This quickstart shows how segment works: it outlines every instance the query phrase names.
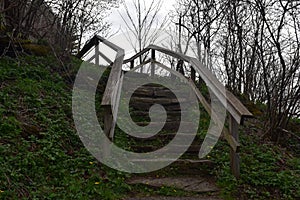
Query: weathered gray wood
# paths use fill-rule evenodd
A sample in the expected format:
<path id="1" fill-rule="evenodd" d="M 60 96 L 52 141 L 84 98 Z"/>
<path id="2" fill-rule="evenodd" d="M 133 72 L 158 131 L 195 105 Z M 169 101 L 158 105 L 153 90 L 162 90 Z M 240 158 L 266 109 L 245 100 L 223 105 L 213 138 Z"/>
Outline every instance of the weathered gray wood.
<path id="1" fill-rule="evenodd" d="M 147 48 L 146 48 L 140 52 L 128 59 L 124 60 L 124 64 L 128 63 L 138 58 L 142 55 L 148 52 L 150 49 L 148 46 Z"/>
<path id="2" fill-rule="evenodd" d="M 104 109 L 104 132 L 107 137 L 109 137 L 111 128 L 112 128 L 112 123 L 113 119 L 111 107 L 109 106 L 105 106 Z"/>
<path id="3" fill-rule="evenodd" d="M 122 72 L 120 80 L 117 85 L 116 93 L 115 94 L 114 101 L 112 105 L 112 109 L 113 117 L 112 126 L 110 130 L 110 137 L 113 141 L 114 136 L 115 128 L 117 121 L 118 112 L 120 100 L 121 93 L 123 82 L 124 76 L 123 72 Z"/>
<path id="4" fill-rule="evenodd" d="M 240 158 L 239 153 L 235 152 L 234 149 L 231 148 L 230 153 L 230 159 L 231 169 L 234 176 L 238 179 L 239 179 L 240 175 Z M 229 122 L 230 132 L 233 137 L 236 141 L 239 141 L 238 128 L 238 124 L 234 117 L 230 115 L 229 120 Z"/>
<path id="5" fill-rule="evenodd" d="M 191 58 L 190 62 L 191 62 L 196 69 L 196 70 L 200 75 L 210 89 L 218 98 L 222 104 L 226 107 L 228 111 L 235 119 L 239 124 L 242 124 L 245 117 L 252 117 L 252 115 L 248 110 L 232 93 L 228 91 L 223 89 L 224 87 L 212 73 L 206 68 L 196 59 L 195 58 Z"/>
<path id="6" fill-rule="evenodd" d="M 106 56 L 101 52 L 100 51 L 98 52 L 101 57 L 110 65 L 114 64 L 113 63 L 113 61 L 112 61 Z"/>
<path id="7" fill-rule="evenodd" d="M 224 124 L 220 122 L 219 118 L 215 115 L 215 113 L 211 111 L 211 107 L 204 97 L 200 92 L 192 80 L 190 80 L 189 83 L 202 105 L 207 112 L 212 118 L 219 127 L 220 128 L 222 129 L 222 133 L 232 149 L 235 151 L 233 152 L 238 152 L 240 148 L 240 145 L 238 141 L 230 134 L 228 130 L 224 125 Z"/>
<path id="8" fill-rule="evenodd" d="M 99 45 L 99 44 L 95 46 L 95 63 L 98 67 L 100 65 L 99 58 L 100 60 L 99 54 L 100 56 Z"/>
<path id="9" fill-rule="evenodd" d="M 95 55 L 91 57 L 87 62 L 91 63 L 95 58 Z"/>
<path id="10" fill-rule="evenodd" d="M 117 53 L 116 59 L 111 70 L 107 84 L 105 91 L 103 96 L 101 105 L 104 106 L 109 106 L 113 105 L 111 101 L 112 101 L 112 97 L 113 91 L 117 85 L 118 82 L 121 76 L 122 66 L 124 55 L 124 51 L 122 50 Z"/>
<path id="11" fill-rule="evenodd" d="M 201 62 L 194 58 L 187 56 L 183 54 L 179 53 L 160 47 L 154 45 L 150 45 L 150 46 L 132 58 L 137 57 L 138 57 L 151 49 L 161 52 L 174 57 L 190 63 L 194 69 L 198 72 L 201 78 L 205 81 L 208 86 L 212 91 L 219 99 L 222 103 L 223 105 L 227 107 L 230 113 L 236 120 L 239 124 L 242 124 L 245 117 L 252 117 L 252 115 L 238 99 L 228 91 L 224 90 L 222 85 L 218 80 L 208 69 L 203 66 Z"/>
<path id="12" fill-rule="evenodd" d="M 122 49 L 118 46 L 113 43 L 112 43 L 106 39 L 100 36 L 97 35 L 95 36 L 98 40 L 99 41 L 103 43 L 112 49 L 117 52 L 121 50 L 124 50 Z"/>
<path id="13" fill-rule="evenodd" d="M 150 63 L 151 61 L 152 63 L 152 59 L 149 59 L 147 60 L 133 68 L 133 69 L 130 70 L 133 71 L 134 71 L 140 68 L 145 65 Z"/>
<path id="14" fill-rule="evenodd" d="M 195 83 L 196 77 L 196 72 L 194 68 L 192 66 L 191 69 L 191 78 Z"/>
<path id="15" fill-rule="evenodd" d="M 238 99 L 228 91 L 223 89 L 224 87 L 212 73 L 206 68 L 203 65 L 200 61 L 195 58 L 190 57 L 183 54 L 179 53 L 160 47 L 154 45 L 150 45 L 150 46 L 146 48 L 142 51 L 131 58 L 123 62 L 125 63 L 129 62 L 137 58 L 152 49 L 160 52 L 174 57 L 190 63 L 194 69 L 198 72 L 201 78 L 205 81 L 208 86 L 221 102 L 228 110 L 228 111 L 236 120 L 239 124 L 243 124 L 244 118 L 251 117 L 252 117 L 252 115 Z"/>
<path id="16" fill-rule="evenodd" d="M 134 67 L 134 61 L 133 59 L 130 63 L 130 69 L 133 69 Z"/>
<path id="17" fill-rule="evenodd" d="M 151 67 L 151 76 L 153 77 L 155 74 L 155 63 L 154 62 L 156 58 L 155 54 L 155 50 L 152 49 L 151 52 L 151 60 L 152 58 Z"/>

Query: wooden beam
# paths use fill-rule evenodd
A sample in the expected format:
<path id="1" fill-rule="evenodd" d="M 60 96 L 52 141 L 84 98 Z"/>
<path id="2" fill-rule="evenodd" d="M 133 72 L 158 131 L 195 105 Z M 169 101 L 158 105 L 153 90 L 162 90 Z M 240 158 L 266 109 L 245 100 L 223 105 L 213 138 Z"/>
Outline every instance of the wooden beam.
<path id="1" fill-rule="evenodd" d="M 191 66 L 191 78 L 193 81 L 194 83 L 196 80 L 196 73 L 195 69 Z"/>
<path id="2" fill-rule="evenodd" d="M 113 63 L 113 61 L 112 61 L 105 55 L 101 52 L 99 50 L 99 55 L 110 65 L 114 64 Z"/>
<path id="3" fill-rule="evenodd" d="M 200 76 L 205 82 L 209 88 L 219 100 L 227 109 L 229 113 L 233 116 L 238 123 L 238 124 L 242 124 L 245 117 L 252 117 L 252 115 L 244 105 L 231 93 L 224 88 L 224 87 L 218 80 L 207 68 L 203 67 L 202 63 L 196 59 L 192 57 L 190 61 L 192 65 L 193 65 Z"/>
<path id="4" fill-rule="evenodd" d="M 155 51 L 153 48 L 151 51 L 151 60 L 152 58 L 151 67 L 151 76 L 154 77 L 155 73 L 155 60 L 156 58 Z"/>
<path id="5" fill-rule="evenodd" d="M 123 64 L 126 64 L 138 58 L 142 55 L 148 52 L 150 49 L 148 46 L 147 48 L 146 48 L 132 57 L 126 60 L 124 60 Z"/>
<path id="6" fill-rule="evenodd" d="M 99 66 L 100 64 L 100 60 L 99 62 L 100 59 L 99 54 L 100 56 L 99 45 L 99 44 L 95 46 L 95 64 Z"/>
<path id="7" fill-rule="evenodd" d="M 113 140 L 114 137 L 115 127 L 117 123 L 117 119 L 119 106 L 120 102 L 121 93 L 123 82 L 124 77 L 124 73 L 122 71 L 120 80 L 118 82 L 116 90 L 114 95 L 115 95 L 113 99 L 112 106 L 112 110 L 113 116 L 112 125 L 110 131 L 110 135 L 109 135 L 112 140 Z"/>
<path id="8" fill-rule="evenodd" d="M 190 57 L 183 54 L 172 51 L 158 46 L 152 45 L 150 45 L 145 49 L 141 52 L 129 59 L 123 62 L 125 63 L 129 62 L 133 59 L 137 58 L 151 49 L 155 50 L 182 60 L 186 62 L 190 63 L 195 70 L 205 82 L 207 85 L 218 98 L 221 102 L 228 110 L 228 111 L 235 119 L 239 124 L 243 124 L 244 118 L 250 117 L 254 117 L 253 116 L 243 104 L 231 93 L 225 89 L 224 91 L 224 87 L 214 75 L 206 68 L 203 65 L 200 61 L 195 58 Z"/>
<path id="9" fill-rule="evenodd" d="M 210 104 L 206 101 L 205 97 L 201 94 L 197 87 L 192 80 L 189 80 L 189 83 L 196 95 L 198 99 L 203 106 L 204 108 L 207 112 L 212 118 L 222 131 L 222 133 L 232 149 L 235 151 L 233 152 L 239 152 L 240 148 L 240 145 L 238 141 L 231 135 L 230 135 L 229 131 L 224 125 L 218 118 L 213 111 L 213 115 L 212 113 Z"/>
<path id="10" fill-rule="evenodd" d="M 232 172 L 234 176 L 238 179 L 240 178 L 240 158 L 239 153 L 235 152 L 233 148 L 231 148 L 230 151 L 230 163 Z M 234 117 L 230 115 L 229 118 L 229 129 L 232 136 L 237 142 L 239 141 L 238 128 L 238 124 Z"/>
<path id="11" fill-rule="evenodd" d="M 124 50 L 117 52 L 117 54 L 116 59 L 111 70 L 107 84 L 105 91 L 103 96 L 101 105 L 104 106 L 111 106 L 112 104 L 112 95 L 113 91 L 117 85 L 118 82 L 121 76 L 122 67 L 124 55 Z"/>

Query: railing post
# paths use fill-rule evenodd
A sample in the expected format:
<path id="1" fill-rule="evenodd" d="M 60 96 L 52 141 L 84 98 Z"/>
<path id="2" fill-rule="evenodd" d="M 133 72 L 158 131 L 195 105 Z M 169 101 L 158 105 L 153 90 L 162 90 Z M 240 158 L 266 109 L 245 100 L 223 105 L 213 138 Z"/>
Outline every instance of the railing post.
<path id="1" fill-rule="evenodd" d="M 154 77 L 155 73 L 155 63 L 154 63 L 156 58 L 154 57 L 156 57 L 155 54 L 155 50 L 152 49 L 151 52 L 151 76 Z"/>
<path id="2" fill-rule="evenodd" d="M 110 106 L 105 106 L 104 109 L 104 132 L 107 137 L 109 137 L 112 124 L 113 118 L 112 114 L 112 110 L 111 110 Z"/>
<path id="3" fill-rule="evenodd" d="M 97 42 L 95 46 L 95 64 L 99 66 L 100 64 L 100 55 L 99 46 L 99 42 Z"/>
<path id="4" fill-rule="evenodd" d="M 194 83 L 196 79 L 196 73 L 195 69 L 191 66 L 191 78 L 193 81 Z"/>
<path id="5" fill-rule="evenodd" d="M 112 111 L 110 106 L 105 106 L 104 109 L 104 132 L 108 139 L 110 139 L 110 132 L 112 128 L 112 124 L 113 120 Z M 104 152 L 103 156 L 106 157 L 103 159 L 109 159 L 110 157 L 111 152 L 110 145 L 108 143 L 104 142 L 102 144 L 103 152 Z"/>
<path id="6" fill-rule="evenodd" d="M 234 176 L 238 179 L 239 179 L 240 175 L 240 158 L 239 153 L 237 153 L 234 149 L 230 148 L 230 163 L 232 172 Z M 232 115 L 230 115 L 229 118 L 229 130 L 233 138 L 238 142 L 239 142 L 238 126 L 238 122 L 236 121 Z"/>
<path id="7" fill-rule="evenodd" d="M 130 63 L 130 69 L 133 69 L 134 67 L 134 61 L 133 59 Z"/>

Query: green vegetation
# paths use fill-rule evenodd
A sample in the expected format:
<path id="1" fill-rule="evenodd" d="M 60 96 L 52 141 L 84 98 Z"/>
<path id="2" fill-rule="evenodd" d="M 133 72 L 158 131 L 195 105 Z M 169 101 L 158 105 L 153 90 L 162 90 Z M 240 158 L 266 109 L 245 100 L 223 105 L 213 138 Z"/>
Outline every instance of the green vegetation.
<path id="1" fill-rule="evenodd" d="M 125 181 L 130 175 L 107 168 L 94 159 L 83 146 L 77 134 L 72 121 L 71 100 L 72 87 L 68 84 L 70 77 L 73 79 L 80 64 L 79 60 L 74 60 L 69 65 L 68 71 L 61 70 L 59 65 L 53 57 L 40 57 L 28 56 L 16 60 L 9 58 L 1 58 L 0 64 L 0 199 L 120 199 L 128 195 L 139 194 L 143 196 L 152 195 L 181 196 L 187 195 L 187 193 L 173 188 L 164 187 L 157 190 L 143 185 L 129 186 Z M 229 162 L 229 148 L 227 143 L 220 141 L 209 156 L 216 163 L 214 168 L 206 169 L 216 176 L 223 195 L 226 199 L 295 199 L 300 198 L 300 157 L 294 152 L 266 142 L 262 143 L 257 133 L 260 127 L 248 125 L 241 133 L 241 179 L 237 182 L 230 173 Z M 115 134 L 120 146 L 129 141 L 122 134 Z M 171 169 L 163 171 L 156 172 L 159 176 L 176 175 Z M 200 123 L 206 128 L 209 121 L 202 116 Z M 103 88 L 104 82 L 100 82 L 99 88 Z"/>
<path id="2" fill-rule="evenodd" d="M 300 196 L 300 157 L 294 157 L 291 152 L 288 151 L 284 148 L 279 147 L 269 142 L 262 142 L 260 137 L 250 131 L 246 132 L 242 131 L 241 136 L 241 151 L 240 155 L 241 159 L 241 177 L 239 181 L 236 181 L 230 171 L 229 148 L 225 142 L 219 142 L 213 151 L 211 157 L 217 163 L 216 168 L 213 172 L 217 177 L 219 186 L 223 188 L 222 192 L 225 199 L 232 199 L 232 197 L 236 197 L 239 199 L 298 199 Z"/>
<path id="3" fill-rule="evenodd" d="M 124 183 L 125 175 L 115 171 L 106 168 L 101 165 L 86 151 L 78 137 L 73 127 L 71 108 L 71 89 L 64 81 L 59 74 L 54 71 L 58 65 L 52 58 L 25 57 L 18 61 L 7 58 L 1 59 L 0 64 L 0 117 L 0 150 L 1 154 L 0 161 L 0 198 L 9 199 L 29 198 L 32 199 L 89 199 L 93 198 L 102 199 L 118 199 L 130 188 Z"/>

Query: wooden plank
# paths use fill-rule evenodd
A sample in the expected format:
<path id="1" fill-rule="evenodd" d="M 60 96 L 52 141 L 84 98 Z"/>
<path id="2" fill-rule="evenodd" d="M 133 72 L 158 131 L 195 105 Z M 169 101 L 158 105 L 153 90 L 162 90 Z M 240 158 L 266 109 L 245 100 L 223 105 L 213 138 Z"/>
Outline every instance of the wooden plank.
<path id="1" fill-rule="evenodd" d="M 155 63 L 154 63 L 156 58 L 155 57 L 155 50 L 152 49 L 151 52 L 151 60 L 152 58 L 151 67 L 151 76 L 154 77 L 155 73 Z"/>
<path id="2" fill-rule="evenodd" d="M 113 61 L 112 61 L 105 55 L 101 52 L 100 53 L 100 50 L 98 54 L 110 65 L 114 64 L 113 63 Z"/>
<path id="3" fill-rule="evenodd" d="M 213 117 L 212 115 L 211 108 L 210 104 L 208 103 L 204 97 L 200 92 L 192 80 L 190 80 L 189 83 L 202 105 L 207 112 L 212 118 L 219 127 L 220 128 L 222 128 L 222 133 L 232 149 L 235 151 L 233 152 L 239 152 L 240 148 L 240 146 L 239 142 L 235 140 L 235 138 L 231 135 L 230 134 L 228 130 L 224 125 L 225 124 L 221 123 L 217 116 L 216 116 L 214 112 Z"/>
<path id="4" fill-rule="evenodd" d="M 103 96 L 101 105 L 104 106 L 111 106 L 112 104 L 111 100 L 112 100 L 111 96 L 121 76 L 122 67 L 124 55 L 124 51 L 122 50 L 117 53 L 116 59 L 111 70 L 107 84 L 105 91 Z"/>
<path id="5" fill-rule="evenodd" d="M 110 130 L 110 137 L 113 141 L 114 135 L 115 127 L 117 123 L 118 110 L 119 108 L 121 94 L 122 86 L 123 85 L 124 73 L 122 72 L 120 80 L 117 85 L 117 89 L 115 94 L 114 101 L 112 105 L 112 109 L 113 117 L 112 126 Z"/>
<path id="6" fill-rule="evenodd" d="M 77 58 L 81 58 L 94 46 L 100 43 L 97 43 L 97 39 L 94 35 L 94 37 L 86 43 L 82 49 L 76 56 Z"/>
<path id="7" fill-rule="evenodd" d="M 159 62 L 155 61 L 154 63 L 160 67 L 166 70 L 172 74 L 180 78 L 182 79 L 180 80 L 185 80 L 186 84 L 187 83 L 189 82 L 187 78 L 180 73 L 174 70 L 173 70 L 170 68 L 166 66 Z"/>
<path id="8" fill-rule="evenodd" d="M 76 56 L 76 57 L 80 58 L 86 54 L 92 47 L 98 45 L 100 41 L 101 42 L 103 43 L 112 49 L 117 52 L 122 50 L 124 49 L 122 49 L 118 46 L 110 42 L 104 38 L 100 36 L 96 35 L 92 38 L 92 39 L 87 42 L 82 49 Z"/>
<path id="9" fill-rule="evenodd" d="M 231 148 L 230 151 L 230 163 L 232 172 L 234 176 L 238 179 L 240 178 L 240 158 L 239 153 L 235 152 L 234 149 Z M 239 141 L 238 128 L 238 124 L 234 117 L 230 115 L 229 119 L 230 131 L 231 134 L 236 141 Z"/>
<path id="10" fill-rule="evenodd" d="M 100 41 L 112 49 L 117 52 L 122 51 L 123 49 L 113 43 L 112 43 L 106 39 L 100 36 L 96 35 L 95 37 L 99 40 L 97 41 Z"/>
<path id="11" fill-rule="evenodd" d="M 109 137 L 110 132 L 112 125 L 112 120 L 113 120 L 111 107 L 109 106 L 105 106 L 104 109 L 104 132 L 107 137 Z"/>
<path id="12" fill-rule="evenodd" d="M 191 57 L 185 55 L 177 52 L 175 52 L 171 50 L 164 48 L 154 45 L 149 45 L 149 47 L 147 48 L 153 49 L 160 52 L 174 57 L 184 61 L 187 62 L 189 62 L 191 58 Z"/>
<path id="13" fill-rule="evenodd" d="M 92 62 L 95 58 L 95 55 L 91 57 L 87 62 L 91 63 L 91 60 Z"/>
<path id="14" fill-rule="evenodd" d="M 143 66 L 152 62 L 152 59 L 149 59 L 147 60 L 141 64 L 138 65 L 132 69 L 130 70 L 133 72 Z"/>
<path id="15" fill-rule="evenodd" d="M 130 69 L 133 69 L 134 67 L 134 61 L 133 59 L 130 63 Z"/>
<path id="16" fill-rule="evenodd" d="M 195 69 L 191 66 L 191 78 L 193 81 L 194 83 L 196 80 L 196 73 Z"/>
<path id="17" fill-rule="evenodd" d="M 233 95 L 228 91 L 225 89 L 224 91 L 224 86 L 220 83 L 216 77 L 195 58 L 191 58 L 191 62 L 196 70 L 207 85 L 218 98 L 221 102 L 227 109 L 228 111 L 235 119 L 239 124 L 242 124 L 245 117 L 252 117 L 252 115 L 244 105 Z"/>
<path id="18" fill-rule="evenodd" d="M 229 130 L 225 127 L 224 126 L 222 133 L 224 136 L 226 140 L 229 144 L 230 146 L 233 151 L 233 152 L 238 153 L 240 152 L 240 146 L 241 146 L 239 142 L 230 134 Z"/>
<path id="19" fill-rule="evenodd" d="M 147 48 L 146 48 L 132 57 L 123 61 L 125 62 L 122 64 L 126 64 L 138 58 L 142 55 L 148 52 L 150 49 L 148 46 Z"/>
<path id="20" fill-rule="evenodd" d="M 183 54 L 179 53 L 160 47 L 154 45 L 150 45 L 150 46 L 130 59 L 127 60 L 123 63 L 129 62 L 132 58 L 137 58 L 143 54 L 151 49 L 158 51 L 190 63 L 193 67 L 199 74 L 204 81 L 205 81 L 208 86 L 214 93 L 222 103 L 225 107 L 227 107 L 230 113 L 236 120 L 239 124 L 243 123 L 244 118 L 248 117 L 252 117 L 252 115 L 238 99 L 228 91 L 223 89 L 224 87 L 218 80 L 208 69 L 204 67 L 202 63 L 195 58 L 190 57 Z"/>
<path id="21" fill-rule="evenodd" d="M 95 46 L 95 63 L 98 67 L 100 64 L 100 60 L 99 62 L 100 59 L 99 54 L 100 56 L 99 45 L 99 44 Z"/>

